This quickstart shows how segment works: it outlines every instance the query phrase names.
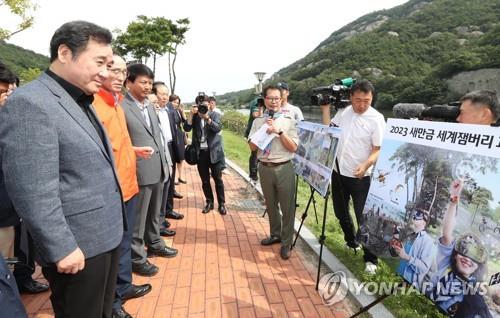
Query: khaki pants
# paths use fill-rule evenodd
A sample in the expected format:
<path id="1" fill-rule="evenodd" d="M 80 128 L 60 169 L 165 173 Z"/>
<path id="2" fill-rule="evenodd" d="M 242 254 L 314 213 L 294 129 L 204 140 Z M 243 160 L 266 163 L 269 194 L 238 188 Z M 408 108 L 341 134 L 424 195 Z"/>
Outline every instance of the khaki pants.
<path id="1" fill-rule="evenodd" d="M 270 225 L 270 235 L 281 238 L 281 245 L 286 246 L 291 246 L 293 240 L 295 213 L 295 202 L 294 198 L 295 190 L 295 175 L 292 162 L 274 167 L 270 167 L 259 164 L 258 168 L 262 190 L 265 198 Z M 281 208 L 282 215 L 279 213 Z"/>
<path id="2" fill-rule="evenodd" d="M 10 227 L 6 227 L 0 228 L 0 255 L 1 253 L 4 258 L 9 258 L 14 256 L 14 228 L 15 227 L 11 226 Z"/>

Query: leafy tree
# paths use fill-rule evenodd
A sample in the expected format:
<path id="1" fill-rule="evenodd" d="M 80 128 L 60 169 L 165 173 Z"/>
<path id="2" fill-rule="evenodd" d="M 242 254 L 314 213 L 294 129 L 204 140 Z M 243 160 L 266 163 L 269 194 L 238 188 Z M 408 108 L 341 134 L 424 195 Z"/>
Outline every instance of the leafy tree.
<path id="1" fill-rule="evenodd" d="M 178 46 L 185 43 L 185 34 L 189 29 L 189 18 L 180 19 L 174 22 L 169 19 L 162 17 L 148 17 L 143 15 L 139 15 L 136 21 L 129 23 L 125 32 L 118 30 L 114 30 L 117 35 L 113 45 L 115 49 L 120 54 L 124 56 L 130 56 L 142 62 L 147 63 L 148 59 L 152 57 L 153 61 L 153 73 L 156 69 L 156 62 L 157 58 L 167 54 L 169 66 L 169 81 L 171 92 L 175 92 L 176 79 L 175 66 L 177 58 Z"/>
<path id="2" fill-rule="evenodd" d="M 30 68 L 24 70 L 19 73 L 19 75 L 20 79 L 24 82 L 29 82 L 35 79 L 40 75 L 42 71 L 38 68 Z"/>
<path id="3" fill-rule="evenodd" d="M 161 56 L 169 50 L 169 44 L 173 41 L 172 26 L 172 22 L 164 17 L 148 17 L 143 15 L 139 15 L 136 21 L 131 22 L 127 27 L 126 32 L 122 32 L 119 30 L 114 31 L 118 34 L 114 42 L 114 47 L 121 55 L 125 56 L 130 55 L 134 58 L 147 63 L 148 58 L 153 57 L 153 72 L 155 72 L 157 57 Z"/>
<path id="4" fill-rule="evenodd" d="M 0 0 L 0 10 L 5 9 L 9 10 L 11 14 L 17 16 L 21 20 L 18 25 L 11 29 L 12 26 L 6 27 L 8 26 L 0 27 L 0 40 L 6 40 L 18 33 L 32 26 L 34 21 L 34 17 L 32 16 L 32 12 L 36 9 L 36 5 L 30 0 Z"/>
<path id="5" fill-rule="evenodd" d="M 169 73 L 169 79 L 170 89 L 173 94 L 175 92 L 176 80 L 175 65 L 177 58 L 177 50 L 178 46 L 185 43 L 185 34 L 189 29 L 189 24 L 190 22 L 188 18 L 178 20 L 174 23 L 171 24 L 172 30 L 172 40 L 167 51 L 168 51 Z"/>

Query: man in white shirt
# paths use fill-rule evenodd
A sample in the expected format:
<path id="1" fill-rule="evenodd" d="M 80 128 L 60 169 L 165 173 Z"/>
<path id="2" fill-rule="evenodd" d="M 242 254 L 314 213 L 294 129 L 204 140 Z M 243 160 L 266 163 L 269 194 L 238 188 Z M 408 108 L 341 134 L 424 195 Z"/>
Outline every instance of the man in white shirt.
<path id="1" fill-rule="evenodd" d="M 342 131 L 337 154 L 337 161 L 332 174 L 332 196 L 335 214 L 339 221 L 344 234 L 344 238 L 348 247 L 355 249 L 359 248 L 355 238 L 356 234 L 353 222 L 349 212 L 349 200 L 352 198 L 356 218 L 359 224 L 370 185 L 370 175 L 373 166 L 378 157 L 385 127 L 384 116 L 371 106 L 375 90 L 370 81 L 362 80 L 355 83 L 351 88 L 351 105 L 336 114 L 330 123 L 330 106 L 326 105 L 321 105 L 323 123 L 340 127 Z M 365 271 L 372 274 L 376 272 L 377 257 L 364 248 Z"/>
<path id="2" fill-rule="evenodd" d="M 304 120 L 304 118 L 302 112 L 299 107 L 293 105 L 288 102 L 289 91 L 289 87 L 287 83 L 283 82 L 279 82 L 277 85 L 280 89 L 282 97 L 281 110 L 283 114 L 288 114 L 298 122 Z"/>

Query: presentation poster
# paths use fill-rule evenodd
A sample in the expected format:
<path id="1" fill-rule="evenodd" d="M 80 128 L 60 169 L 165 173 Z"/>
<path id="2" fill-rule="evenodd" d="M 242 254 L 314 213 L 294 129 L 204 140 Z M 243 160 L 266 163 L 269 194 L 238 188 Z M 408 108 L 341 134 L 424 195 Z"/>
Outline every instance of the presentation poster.
<path id="1" fill-rule="evenodd" d="M 296 174 L 300 176 L 320 194 L 324 197 L 327 193 L 330 182 L 336 152 L 341 130 L 338 128 L 329 127 L 325 125 L 302 121 L 298 123 L 299 146 L 293 160 Z"/>
<path id="2" fill-rule="evenodd" d="M 500 317 L 500 128 L 485 126 L 409 120 L 389 119 L 379 157 L 373 172 L 371 185 L 364 209 L 358 238 L 362 244 L 382 259 L 409 283 L 434 302 L 444 312 L 453 317 Z"/>

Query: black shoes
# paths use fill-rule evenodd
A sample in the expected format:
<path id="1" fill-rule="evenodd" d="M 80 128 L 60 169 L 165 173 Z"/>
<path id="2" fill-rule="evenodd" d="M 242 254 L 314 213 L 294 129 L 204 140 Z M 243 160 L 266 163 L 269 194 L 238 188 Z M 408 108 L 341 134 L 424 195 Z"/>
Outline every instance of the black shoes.
<path id="1" fill-rule="evenodd" d="M 165 214 L 165 218 L 167 218 L 179 220 L 184 218 L 184 215 L 180 213 L 176 212 L 172 210 L 173 211 L 167 211 Z"/>
<path id="2" fill-rule="evenodd" d="M 150 284 L 138 285 L 134 285 L 132 284 L 128 291 L 121 297 L 122 303 L 130 299 L 141 297 L 147 294 L 152 290 L 152 286 Z"/>
<path id="3" fill-rule="evenodd" d="M 170 258 L 176 256 L 178 252 L 177 249 L 166 247 L 168 246 L 165 246 L 159 249 L 148 248 L 147 253 L 148 257 L 155 256 Z"/>
<path id="4" fill-rule="evenodd" d="M 171 236 L 175 236 L 176 232 L 175 230 L 171 230 L 166 228 L 161 228 L 159 232 L 160 236 L 171 237 Z"/>
<path id="5" fill-rule="evenodd" d="M 162 223 L 161 226 L 164 228 L 168 228 L 172 225 L 171 224 L 169 221 L 165 219 Z"/>
<path id="6" fill-rule="evenodd" d="M 158 272 L 158 267 L 146 260 L 146 262 L 142 264 L 132 264 L 132 271 L 136 274 L 142 276 L 146 276 L 148 277 L 156 275 Z"/>
<path id="7" fill-rule="evenodd" d="M 127 313 L 123 307 L 122 305 L 119 309 L 114 309 L 113 307 L 112 314 L 112 318 L 134 318 L 129 314 Z"/>
<path id="8" fill-rule="evenodd" d="M 41 293 L 46 291 L 50 288 L 47 284 L 41 283 L 31 278 L 28 279 L 22 282 L 18 283 L 18 288 L 20 293 L 36 294 Z"/>
<path id="9" fill-rule="evenodd" d="M 221 215 L 225 215 L 227 214 L 227 210 L 226 209 L 225 204 L 221 204 L 220 206 L 219 204 L 218 210 Z"/>
<path id="10" fill-rule="evenodd" d="M 208 202 L 210 203 L 207 203 L 205 207 L 203 208 L 202 213 L 205 214 L 209 212 L 214 209 L 214 206 L 212 202 Z"/>
<path id="11" fill-rule="evenodd" d="M 271 236 L 267 238 L 266 238 L 261 241 L 261 245 L 266 246 L 267 246 L 282 242 L 281 241 L 281 239 L 279 237 Z"/>
<path id="12" fill-rule="evenodd" d="M 289 259 L 291 254 L 291 250 L 290 246 L 281 246 L 280 253 L 281 258 L 284 260 L 285 260 Z"/>
<path id="13" fill-rule="evenodd" d="M 176 191 L 174 189 L 174 192 L 173 197 L 177 199 L 181 199 L 184 197 Z"/>

